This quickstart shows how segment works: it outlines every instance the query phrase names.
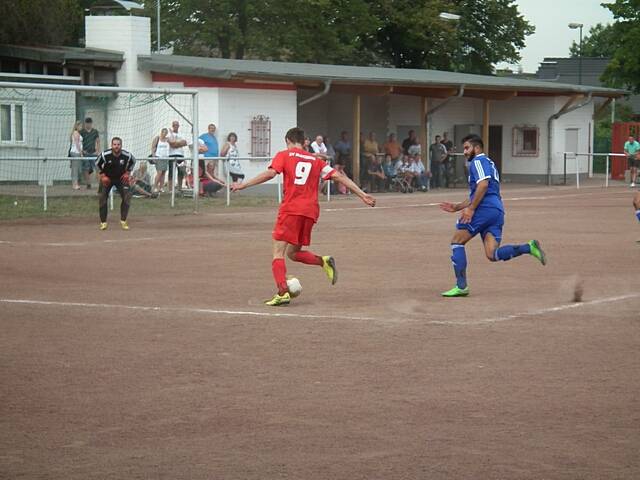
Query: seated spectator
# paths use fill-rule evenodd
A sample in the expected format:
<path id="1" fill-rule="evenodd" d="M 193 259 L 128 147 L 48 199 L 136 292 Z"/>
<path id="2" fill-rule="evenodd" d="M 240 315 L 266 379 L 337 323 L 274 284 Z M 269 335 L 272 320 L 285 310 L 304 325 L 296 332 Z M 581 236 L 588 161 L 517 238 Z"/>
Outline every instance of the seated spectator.
<path id="1" fill-rule="evenodd" d="M 391 184 L 397 175 L 396 167 L 391 155 L 387 154 L 385 157 L 384 163 L 382 167 L 386 178 L 386 189 L 389 191 Z"/>
<path id="2" fill-rule="evenodd" d="M 399 158 L 402 153 L 402 147 L 396 138 L 396 135 L 392 133 L 388 137 L 387 142 L 383 146 L 383 150 L 386 155 L 390 155 L 392 161 L 395 162 Z"/>
<path id="3" fill-rule="evenodd" d="M 200 195 L 211 197 L 219 190 L 226 186 L 225 181 L 216 176 L 216 169 L 217 161 L 210 161 L 206 162 L 202 159 L 199 160 Z"/>
<path id="4" fill-rule="evenodd" d="M 311 147 L 311 141 L 310 137 L 306 136 L 305 136 L 303 144 L 302 149 L 310 153 L 314 153 L 312 148 Z"/>
<path id="5" fill-rule="evenodd" d="M 321 159 L 326 161 L 328 158 L 327 152 L 327 148 L 325 144 L 321 135 L 317 135 L 315 140 L 310 144 L 311 149 L 315 156 Z"/>
<path id="6" fill-rule="evenodd" d="M 425 192 L 429 190 L 429 177 L 424 165 L 419 156 L 415 155 L 411 157 L 411 161 L 410 170 L 414 175 L 414 181 L 417 186 L 421 191 Z"/>
<path id="7" fill-rule="evenodd" d="M 415 174 L 412 170 L 411 166 L 411 162 L 408 155 L 403 155 L 396 163 L 396 169 L 397 175 L 402 177 L 411 184 L 415 175 Z"/>
<path id="8" fill-rule="evenodd" d="M 151 176 L 147 170 L 147 164 L 145 161 L 141 161 L 137 169 L 132 173 L 130 181 L 130 190 L 134 198 L 157 198 L 159 194 L 152 192 L 152 181 Z"/>
<path id="9" fill-rule="evenodd" d="M 369 164 L 367 171 L 368 174 L 372 192 L 379 192 L 384 191 L 385 186 L 386 182 L 386 177 L 383 170 L 381 165 L 377 157 L 374 157 L 372 161 Z"/>

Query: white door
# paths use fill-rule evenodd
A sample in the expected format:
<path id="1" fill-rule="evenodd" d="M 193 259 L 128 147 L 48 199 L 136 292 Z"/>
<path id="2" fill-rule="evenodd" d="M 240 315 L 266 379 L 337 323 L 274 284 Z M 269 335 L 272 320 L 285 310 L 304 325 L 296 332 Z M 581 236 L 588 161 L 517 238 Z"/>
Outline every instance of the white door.
<path id="1" fill-rule="evenodd" d="M 567 171 L 575 173 L 576 171 L 576 158 L 575 154 L 578 153 L 578 141 L 579 129 L 575 128 L 569 128 L 565 130 L 565 145 L 564 150 L 567 154 Z"/>

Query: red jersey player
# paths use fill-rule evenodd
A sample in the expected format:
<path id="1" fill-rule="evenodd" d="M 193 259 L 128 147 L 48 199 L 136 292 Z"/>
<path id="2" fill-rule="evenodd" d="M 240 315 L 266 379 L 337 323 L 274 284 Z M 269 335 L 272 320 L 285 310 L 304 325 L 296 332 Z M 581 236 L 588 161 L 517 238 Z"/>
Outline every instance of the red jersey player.
<path id="1" fill-rule="evenodd" d="M 269 181 L 278 174 L 283 174 L 284 196 L 273 232 L 273 254 L 272 271 L 278 291 L 273 298 L 265 302 L 269 306 L 289 305 L 291 297 L 287 287 L 286 276 L 285 254 L 293 261 L 322 267 L 333 285 L 337 280 L 337 272 L 335 262 L 332 256 L 319 256 L 307 250 L 302 251 L 302 247 L 310 245 L 312 228 L 319 216 L 318 191 L 320 179 L 331 179 L 347 187 L 368 205 L 374 207 L 376 202 L 375 198 L 365 193 L 350 179 L 330 166 L 323 160 L 302 149 L 305 135 L 302 129 L 296 127 L 289 130 L 284 138 L 288 148 L 276 154 L 266 171 L 243 183 L 234 183 L 231 187 L 232 191 L 237 191 Z"/>

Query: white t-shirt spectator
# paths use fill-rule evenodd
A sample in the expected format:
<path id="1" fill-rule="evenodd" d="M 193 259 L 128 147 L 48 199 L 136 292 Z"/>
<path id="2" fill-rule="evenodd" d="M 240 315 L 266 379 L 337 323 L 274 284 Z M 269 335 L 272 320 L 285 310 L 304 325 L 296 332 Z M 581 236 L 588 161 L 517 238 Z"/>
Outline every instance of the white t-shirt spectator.
<path id="1" fill-rule="evenodd" d="M 324 143 L 323 141 L 319 144 L 315 141 L 310 145 L 314 153 L 318 154 L 327 155 L 327 148 Z"/>
<path id="2" fill-rule="evenodd" d="M 190 139 L 186 137 L 179 131 L 175 132 L 170 128 L 167 138 L 168 142 L 174 142 L 179 140 L 183 140 L 187 142 L 187 146 L 191 143 L 189 141 Z M 184 156 L 184 147 L 173 148 L 171 146 L 169 149 L 169 156 L 177 155 Z"/>
<path id="3" fill-rule="evenodd" d="M 425 169 L 424 165 L 421 160 L 417 162 L 412 162 L 410 167 L 410 171 L 417 174 L 423 174 L 425 173 Z"/>

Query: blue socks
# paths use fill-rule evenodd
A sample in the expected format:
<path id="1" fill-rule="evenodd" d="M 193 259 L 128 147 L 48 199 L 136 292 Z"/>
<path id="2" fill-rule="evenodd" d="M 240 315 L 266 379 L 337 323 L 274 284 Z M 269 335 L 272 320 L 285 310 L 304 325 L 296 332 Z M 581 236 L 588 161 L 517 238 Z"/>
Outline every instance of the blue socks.
<path id="1" fill-rule="evenodd" d="M 640 221 L 640 210 L 637 210 L 636 212 L 636 216 L 639 221 Z"/>
<path id="2" fill-rule="evenodd" d="M 452 254 L 451 259 L 453 266 L 454 272 L 457 280 L 456 285 L 457 283 L 458 288 L 463 289 L 467 287 L 466 274 L 467 261 L 466 256 L 464 245 L 460 244 L 451 244 Z"/>
<path id="3" fill-rule="evenodd" d="M 494 256 L 494 260 L 497 261 L 501 260 L 506 261 L 510 259 L 521 255 L 530 253 L 530 244 L 522 244 L 520 245 L 506 245 L 499 248 L 495 250 Z"/>

